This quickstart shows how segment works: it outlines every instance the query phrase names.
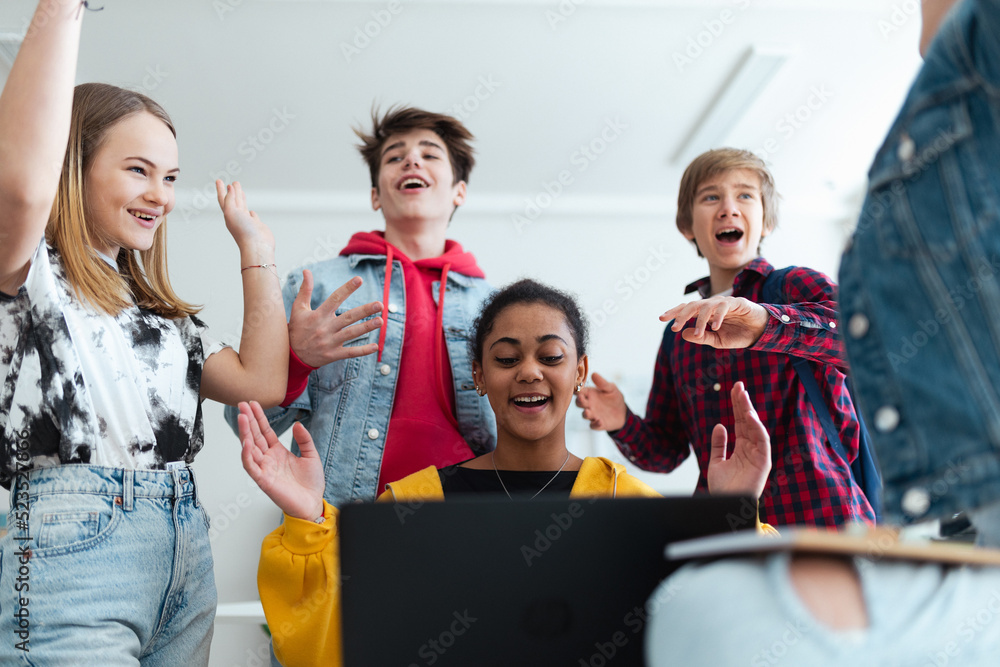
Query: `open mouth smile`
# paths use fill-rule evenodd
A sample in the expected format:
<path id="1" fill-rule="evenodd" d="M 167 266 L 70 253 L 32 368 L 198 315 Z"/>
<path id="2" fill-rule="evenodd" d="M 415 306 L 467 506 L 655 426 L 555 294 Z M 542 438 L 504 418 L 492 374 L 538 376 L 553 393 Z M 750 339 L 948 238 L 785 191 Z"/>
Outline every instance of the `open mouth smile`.
<path id="1" fill-rule="evenodd" d="M 408 177 L 401 182 L 397 188 L 399 190 L 412 190 L 428 188 L 429 184 L 427 181 L 419 177 Z"/>
<path id="2" fill-rule="evenodd" d="M 525 395 L 517 396 L 511 399 L 514 406 L 523 411 L 529 411 L 533 412 L 542 410 L 550 400 L 551 396 L 536 395 Z"/>
<path id="3" fill-rule="evenodd" d="M 715 233 L 715 237 L 721 244 L 734 244 L 740 241 L 744 235 L 743 231 L 735 227 L 728 227 L 720 230 Z"/>
<path id="4" fill-rule="evenodd" d="M 128 212 L 143 226 L 149 228 L 153 227 L 158 219 L 159 215 L 137 210 L 129 210 Z"/>

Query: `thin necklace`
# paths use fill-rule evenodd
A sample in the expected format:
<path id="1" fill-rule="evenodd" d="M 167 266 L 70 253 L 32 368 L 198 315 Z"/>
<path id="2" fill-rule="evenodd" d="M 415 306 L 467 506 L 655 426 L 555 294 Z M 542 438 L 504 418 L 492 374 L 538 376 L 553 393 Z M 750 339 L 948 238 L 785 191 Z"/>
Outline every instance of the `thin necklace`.
<path id="1" fill-rule="evenodd" d="M 564 468 L 570 457 L 570 453 L 567 451 L 567 455 L 562 464 L 555 473 L 529 500 L 532 500 L 540 494 L 558 475 Z M 510 494 L 503 482 L 495 463 L 495 451 L 491 453 L 491 461 L 498 480 L 509 499 L 513 500 Z"/>

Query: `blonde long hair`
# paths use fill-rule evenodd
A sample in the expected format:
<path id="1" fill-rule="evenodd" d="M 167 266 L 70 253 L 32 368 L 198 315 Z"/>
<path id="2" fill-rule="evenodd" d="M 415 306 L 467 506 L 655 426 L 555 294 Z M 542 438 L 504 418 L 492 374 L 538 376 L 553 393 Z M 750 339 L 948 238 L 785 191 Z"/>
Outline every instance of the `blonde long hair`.
<path id="1" fill-rule="evenodd" d="M 140 251 L 121 248 L 116 259 L 119 271 L 115 271 L 97 256 L 92 242 L 101 235 L 86 215 L 83 184 L 86 172 L 111 129 L 120 121 L 137 113 L 146 112 L 162 120 L 176 137 L 176 130 L 164 109 L 145 95 L 106 84 L 88 83 L 75 87 L 70 136 L 57 192 L 46 229 L 45 238 L 60 254 L 67 278 L 79 298 L 99 310 L 114 316 L 134 304 L 171 320 L 198 313 L 200 308 L 182 301 L 174 292 L 168 278 L 166 252 L 166 219 L 161 223 L 148 250 Z"/>

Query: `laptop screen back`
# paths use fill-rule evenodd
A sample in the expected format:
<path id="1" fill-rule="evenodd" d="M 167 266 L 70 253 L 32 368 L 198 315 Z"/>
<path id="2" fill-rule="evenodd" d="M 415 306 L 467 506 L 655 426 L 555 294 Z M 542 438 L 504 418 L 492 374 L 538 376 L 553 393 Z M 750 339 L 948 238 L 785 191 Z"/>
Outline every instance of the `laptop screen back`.
<path id="1" fill-rule="evenodd" d="M 664 548 L 671 541 L 754 527 L 753 500 L 730 497 L 516 501 L 479 498 L 442 503 L 353 505 L 343 508 L 340 519 L 344 655 L 346 666 L 417 666 L 642 665 L 643 631 L 648 610 L 669 600 L 647 600 L 656 587 L 677 565 L 664 559 Z"/>

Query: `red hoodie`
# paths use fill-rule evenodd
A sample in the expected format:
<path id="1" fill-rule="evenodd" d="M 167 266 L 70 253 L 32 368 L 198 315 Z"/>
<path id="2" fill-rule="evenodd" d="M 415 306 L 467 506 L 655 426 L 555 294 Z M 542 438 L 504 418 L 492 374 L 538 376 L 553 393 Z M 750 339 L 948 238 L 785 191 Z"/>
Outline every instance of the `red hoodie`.
<path id="1" fill-rule="evenodd" d="M 340 254 L 387 255 L 382 318 L 386 324 L 393 262 L 398 260 L 403 268 L 406 318 L 393 406 L 381 464 L 377 489 L 430 465 L 440 468 L 473 458 L 473 453 L 459 431 L 455 413 L 454 383 L 443 331 L 442 318 L 448 272 L 454 271 L 470 277 L 485 278 L 472 253 L 466 253 L 456 241 L 446 241 L 445 252 L 437 257 L 413 261 L 385 240 L 383 231 L 355 233 Z M 309 374 L 290 370 L 288 403 L 304 389 Z M 386 329 L 384 324 L 380 331 L 378 355 L 380 361 L 384 346 Z M 438 303 L 433 299 L 433 284 L 439 280 Z M 301 377 L 299 387 L 293 387 L 293 373 Z M 292 363 L 308 368 L 294 357 Z"/>

